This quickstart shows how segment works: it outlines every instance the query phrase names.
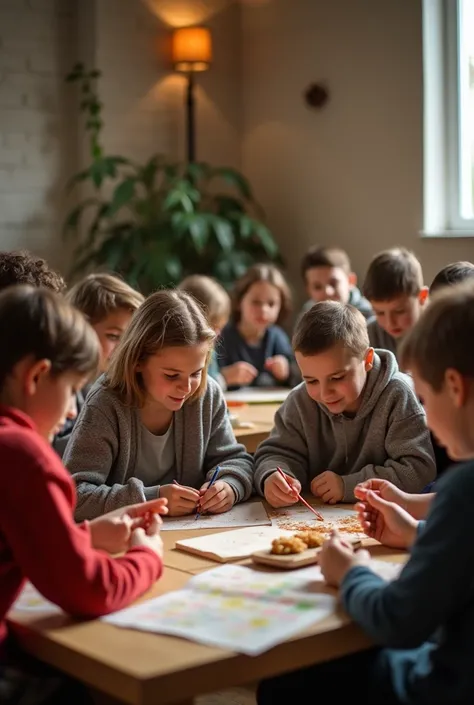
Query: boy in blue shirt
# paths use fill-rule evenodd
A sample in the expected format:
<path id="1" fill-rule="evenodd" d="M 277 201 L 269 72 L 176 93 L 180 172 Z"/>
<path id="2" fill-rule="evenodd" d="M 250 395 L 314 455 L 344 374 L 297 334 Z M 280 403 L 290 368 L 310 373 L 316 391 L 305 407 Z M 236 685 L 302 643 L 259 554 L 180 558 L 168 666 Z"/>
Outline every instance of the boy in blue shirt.
<path id="1" fill-rule="evenodd" d="M 361 523 L 368 536 L 390 547 L 409 548 L 411 554 L 398 579 L 388 583 L 370 570 L 370 557 L 367 551 L 355 552 L 335 534 L 324 544 L 320 558 L 321 570 L 328 584 L 339 587 L 342 604 L 349 615 L 364 629 L 376 645 L 371 649 L 263 682 L 259 685 L 258 704 L 263 705 L 302 701 L 306 693 L 326 682 L 337 681 L 339 701 L 353 696 L 355 687 L 366 705 L 465 705 L 474 701 L 474 673 L 472 666 L 474 635 L 474 545 L 472 538 L 472 510 L 474 498 L 474 361 L 472 354 L 474 339 L 474 284 L 469 282 L 439 292 L 405 339 L 400 350 L 401 361 L 412 373 L 417 393 L 423 400 L 429 427 L 454 459 L 464 462 L 444 475 L 437 485 L 437 492 L 425 521 L 419 521 L 397 504 L 384 499 L 374 491 L 356 492 L 363 499 L 358 507 Z"/>

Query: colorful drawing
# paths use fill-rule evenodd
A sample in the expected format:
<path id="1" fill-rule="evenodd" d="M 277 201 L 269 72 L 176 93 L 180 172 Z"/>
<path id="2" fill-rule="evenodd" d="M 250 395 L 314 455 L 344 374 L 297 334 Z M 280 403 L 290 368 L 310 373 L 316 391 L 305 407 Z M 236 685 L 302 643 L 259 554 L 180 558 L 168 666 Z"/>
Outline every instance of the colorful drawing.
<path id="1" fill-rule="evenodd" d="M 331 614 L 335 609 L 336 601 L 333 596 L 315 590 L 316 585 L 322 586 L 322 577 L 317 566 L 301 570 L 291 576 L 261 573 L 241 566 L 225 565 L 192 578 L 184 589 L 154 599 L 103 618 L 107 622 L 117 626 L 174 635 L 207 644 L 251 655 L 255 655 L 263 652 Z"/>
<path id="2" fill-rule="evenodd" d="M 306 507 L 299 505 L 277 509 L 271 509 L 269 513 L 272 525 L 288 531 L 300 531 L 313 530 L 326 535 L 329 535 L 333 529 L 337 528 L 342 535 L 347 535 L 354 539 L 359 539 L 366 538 L 366 534 L 361 529 L 356 512 L 351 509 L 344 509 L 337 507 L 317 506 L 318 510 L 324 517 L 324 522 L 319 521 Z"/>

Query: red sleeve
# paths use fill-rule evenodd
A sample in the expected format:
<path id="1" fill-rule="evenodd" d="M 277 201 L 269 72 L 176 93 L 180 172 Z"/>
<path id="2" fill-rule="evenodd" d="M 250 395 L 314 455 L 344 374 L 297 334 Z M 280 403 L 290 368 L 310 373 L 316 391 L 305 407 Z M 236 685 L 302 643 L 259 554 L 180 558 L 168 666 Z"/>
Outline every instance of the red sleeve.
<path id="1" fill-rule="evenodd" d="M 7 444 L 2 438 L 1 449 L 2 470 L 0 474 L 0 524 L 5 541 L 12 552 L 14 561 L 25 575 L 45 597 L 72 615 L 96 617 L 125 607 L 149 588 L 161 575 L 162 563 L 158 556 L 146 548 L 133 548 L 124 557 L 114 558 L 92 547 L 88 528 L 76 525 L 73 518 L 74 489 L 73 482 L 54 451 L 30 434 L 21 433 L 22 438 L 10 438 Z"/>

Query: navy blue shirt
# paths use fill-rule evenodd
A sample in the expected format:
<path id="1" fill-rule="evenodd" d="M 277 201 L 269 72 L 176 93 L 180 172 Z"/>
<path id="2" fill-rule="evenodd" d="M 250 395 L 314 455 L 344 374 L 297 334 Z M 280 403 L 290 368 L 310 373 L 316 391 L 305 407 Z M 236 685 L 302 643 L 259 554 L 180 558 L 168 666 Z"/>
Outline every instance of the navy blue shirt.
<path id="1" fill-rule="evenodd" d="M 378 673 L 380 682 L 391 685 L 394 697 L 393 702 L 409 705 L 463 705 L 474 702 L 474 547 L 472 523 L 474 500 L 474 461 L 451 468 L 437 483 L 437 492 L 425 524 L 421 522 L 418 536 L 412 548 L 411 554 L 398 579 L 388 584 L 366 567 L 355 567 L 348 572 L 340 587 L 344 608 L 378 645 L 385 646 L 382 672 Z"/>
<path id="2" fill-rule="evenodd" d="M 266 387 L 273 387 L 277 385 L 292 386 L 301 380 L 298 373 L 290 341 L 288 336 L 283 329 L 276 325 L 270 326 L 258 345 L 249 345 L 241 335 L 235 323 L 228 323 L 223 330 L 216 346 L 219 368 L 223 368 L 238 362 L 246 362 L 252 365 L 258 370 L 258 374 L 251 386 Z M 290 364 L 290 374 L 287 380 L 280 381 L 264 368 L 266 360 L 277 355 L 281 355 L 287 358 Z"/>

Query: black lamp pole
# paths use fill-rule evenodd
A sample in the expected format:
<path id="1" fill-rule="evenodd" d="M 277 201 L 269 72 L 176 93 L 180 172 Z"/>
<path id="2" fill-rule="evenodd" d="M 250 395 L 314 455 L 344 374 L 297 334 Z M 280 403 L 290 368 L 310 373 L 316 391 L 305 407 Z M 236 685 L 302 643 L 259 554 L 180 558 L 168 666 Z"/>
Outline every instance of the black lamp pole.
<path id="1" fill-rule="evenodd" d="M 195 110 L 194 81 L 194 74 L 191 70 L 188 74 L 188 78 L 186 96 L 186 115 L 187 123 L 186 127 L 187 139 L 187 159 L 188 163 L 195 162 Z"/>

